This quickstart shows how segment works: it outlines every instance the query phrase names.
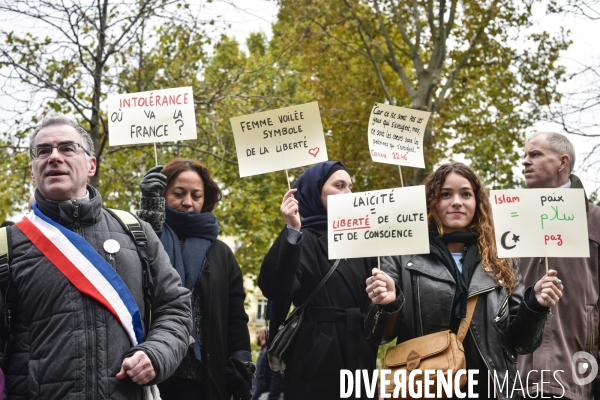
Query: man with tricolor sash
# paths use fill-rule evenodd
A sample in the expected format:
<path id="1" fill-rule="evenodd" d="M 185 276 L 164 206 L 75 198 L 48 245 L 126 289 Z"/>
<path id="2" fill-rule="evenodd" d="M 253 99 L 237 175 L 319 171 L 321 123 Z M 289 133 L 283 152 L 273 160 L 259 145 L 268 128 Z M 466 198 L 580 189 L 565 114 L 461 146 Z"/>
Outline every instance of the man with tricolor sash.
<path id="1" fill-rule="evenodd" d="M 189 291 L 183 287 L 158 239 L 149 225 L 142 223 L 135 240 L 118 218 L 102 207 L 101 196 L 86 180 L 96 172 L 93 141 L 84 129 L 75 122 L 57 113 L 45 118 L 30 138 L 31 176 L 37 188 L 31 212 L 8 230 L 10 257 L 10 278 L 4 317 L 0 319 L 4 336 L 10 325 L 10 339 L 0 354 L 0 362 L 6 377 L 7 399 L 143 399 L 144 386 L 156 384 L 171 375 L 185 355 L 189 342 L 191 316 Z"/>

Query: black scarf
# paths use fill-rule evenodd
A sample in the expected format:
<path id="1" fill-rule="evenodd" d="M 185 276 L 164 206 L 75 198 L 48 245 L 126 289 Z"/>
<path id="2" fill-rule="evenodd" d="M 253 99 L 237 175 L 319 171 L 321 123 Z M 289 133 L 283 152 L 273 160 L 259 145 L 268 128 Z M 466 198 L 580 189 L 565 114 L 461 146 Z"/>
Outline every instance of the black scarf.
<path id="1" fill-rule="evenodd" d="M 468 296 L 468 288 L 477 260 L 478 253 L 477 240 L 480 234 L 471 232 L 453 232 L 440 237 L 438 233 L 429 231 L 430 243 L 436 251 L 434 252 L 441 260 L 453 277 L 457 287 L 454 298 L 454 305 L 453 322 L 450 329 L 458 328 L 461 319 L 466 316 L 466 307 Z M 447 243 L 464 243 L 467 250 L 464 255 L 462 261 L 462 274 L 459 270 L 450 252 L 447 247 Z"/>
<path id="2" fill-rule="evenodd" d="M 210 247 L 219 234 L 219 226 L 213 213 L 180 212 L 165 206 L 166 219 L 160 239 L 171 262 L 181 278 L 183 286 L 192 290 L 192 305 L 197 294 L 193 291 L 206 264 L 206 255 Z M 195 357 L 201 362 L 200 346 L 195 324 L 193 323 L 192 336 L 195 341 L 193 348 Z M 182 247 L 180 238 L 184 242 Z M 196 316 L 192 315 L 192 322 Z"/>

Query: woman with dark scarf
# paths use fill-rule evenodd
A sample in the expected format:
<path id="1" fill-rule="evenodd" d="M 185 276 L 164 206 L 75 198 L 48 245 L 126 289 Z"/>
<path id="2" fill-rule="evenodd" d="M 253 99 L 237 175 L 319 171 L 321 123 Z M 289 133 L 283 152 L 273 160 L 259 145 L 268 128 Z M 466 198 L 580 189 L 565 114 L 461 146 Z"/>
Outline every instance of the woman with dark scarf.
<path id="1" fill-rule="evenodd" d="M 179 274 L 183 285 L 192 291 L 192 312 L 193 326 L 188 353 L 173 376 L 158 385 L 163 400 L 209 399 L 213 400 L 246 399 L 251 398 L 251 379 L 252 369 L 249 334 L 247 326 L 248 318 L 244 308 L 245 295 L 241 270 L 232 252 L 226 244 L 217 239 L 219 227 L 212 210 L 221 198 L 221 191 L 206 167 L 194 160 L 177 158 L 163 166 L 155 167 L 148 171 L 140 183 L 142 194 L 139 217 L 150 223 L 159 236 L 173 266 Z"/>
<path id="2" fill-rule="evenodd" d="M 340 369 L 371 371 L 375 368 L 377 345 L 368 341 L 364 328 L 364 317 L 369 308 L 374 306 L 365 291 L 365 281 L 377 266 L 376 258 L 354 258 L 341 260 L 333 273 L 305 308 L 303 319 L 286 361 L 284 380 L 284 399 L 289 400 L 332 400 L 340 397 Z M 258 281 L 259 287 L 272 304 L 270 327 L 270 338 L 274 336 L 278 327 L 284 320 L 292 303 L 297 307 L 302 305 L 332 267 L 335 261 L 328 258 L 327 226 L 327 196 L 352 192 L 352 183 L 349 175 L 342 163 L 333 161 L 320 163 L 310 167 L 299 177 L 293 188 L 284 195 L 280 209 L 286 221 L 286 225 L 263 260 Z M 369 396 L 362 390 L 362 399 L 373 398 Z"/>
<path id="3" fill-rule="evenodd" d="M 371 319 L 375 321 L 373 339 L 385 343 L 397 338 L 398 343 L 421 336 L 450 329 L 456 333 L 462 318 L 466 317 L 467 299 L 478 296 L 469 331 L 463 343 L 467 370 L 478 370 L 473 382 L 468 382 L 480 398 L 517 398 L 523 391 L 512 391 L 516 377 L 516 355 L 533 352 L 540 345 L 544 323 L 550 308 L 561 299 L 563 286 L 555 271 L 551 270 L 532 287 L 524 288 L 521 275 L 511 259 L 498 259 L 490 203 L 480 179 L 468 166 L 459 163 L 441 165 L 425 182 L 430 244 L 430 254 L 396 256 L 382 258 L 382 272 L 367 281 L 367 290 L 384 291 L 380 288 L 391 276 L 401 290 L 397 297 L 402 300 L 399 310 L 390 314 L 382 313 Z M 374 303 L 383 304 L 387 302 L 374 297 Z"/>

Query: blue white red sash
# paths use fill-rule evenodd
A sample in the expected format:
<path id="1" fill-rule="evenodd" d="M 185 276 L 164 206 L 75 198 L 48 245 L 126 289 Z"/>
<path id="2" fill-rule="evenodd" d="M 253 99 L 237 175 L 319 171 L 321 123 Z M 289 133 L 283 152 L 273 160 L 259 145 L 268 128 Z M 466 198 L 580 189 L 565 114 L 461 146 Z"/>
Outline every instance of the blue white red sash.
<path id="1" fill-rule="evenodd" d="M 143 328 L 140 312 L 130 291 L 116 272 L 85 239 L 45 216 L 34 203 L 32 207 L 32 211 L 19 221 L 16 225 L 52 264 L 56 266 L 78 290 L 96 300 L 108 309 L 120 322 L 134 345 L 142 342 Z"/>

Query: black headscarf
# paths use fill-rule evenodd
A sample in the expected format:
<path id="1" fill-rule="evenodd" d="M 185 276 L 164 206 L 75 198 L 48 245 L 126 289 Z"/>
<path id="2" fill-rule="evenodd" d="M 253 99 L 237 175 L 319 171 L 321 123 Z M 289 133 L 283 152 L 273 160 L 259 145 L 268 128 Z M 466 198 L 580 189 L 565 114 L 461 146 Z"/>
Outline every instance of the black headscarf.
<path id="1" fill-rule="evenodd" d="M 321 199 L 321 194 L 322 188 L 325 183 L 333 173 L 339 170 L 347 170 L 340 161 L 328 161 L 319 163 L 306 169 L 297 180 L 294 186 L 298 191 L 293 195 L 298 201 L 300 215 L 304 218 L 301 222 L 302 228 L 310 227 L 319 228 L 327 228 L 327 211 Z"/>
<path id="2" fill-rule="evenodd" d="M 454 298 L 454 306 L 453 319 L 451 325 L 451 329 L 457 329 L 461 319 L 466 316 L 466 307 L 468 296 L 468 288 L 477 259 L 478 253 L 477 240 L 480 234 L 472 232 L 454 232 L 446 234 L 440 237 L 438 233 L 429 231 L 430 243 L 433 247 L 437 256 L 439 257 L 453 277 L 456 283 L 457 287 Z M 447 247 L 447 243 L 464 243 L 466 248 L 462 261 L 462 274 L 459 270 L 450 252 Z"/>

